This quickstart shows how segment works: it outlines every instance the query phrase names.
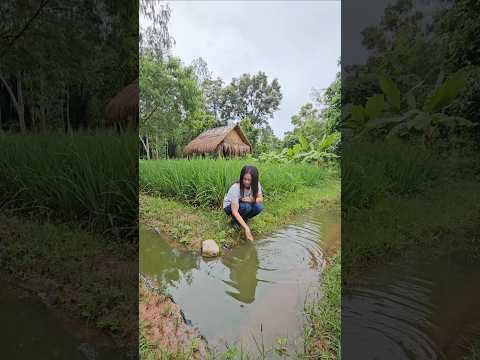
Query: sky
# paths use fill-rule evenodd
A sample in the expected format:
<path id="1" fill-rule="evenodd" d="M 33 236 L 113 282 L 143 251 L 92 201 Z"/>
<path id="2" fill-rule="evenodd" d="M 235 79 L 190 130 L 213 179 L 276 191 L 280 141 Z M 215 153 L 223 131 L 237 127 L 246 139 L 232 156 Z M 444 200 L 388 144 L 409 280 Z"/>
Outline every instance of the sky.
<path id="1" fill-rule="evenodd" d="M 340 1 L 169 1 L 172 12 L 168 30 L 175 40 L 171 55 L 180 57 L 184 64 L 189 65 L 194 58 L 203 57 L 214 77 L 219 76 L 227 83 L 244 73 L 253 74 L 263 70 L 271 81 L 276 77 L 281 84 L 283 97 L 280 108 L 269 122 L 275 134 L 281 138 L 286 131 L 292 130 L 291 117 L 297 113 L 302 105 L 311 100 L 310 96 L 312 88 L 325 89 L 335 78 L 341 53 L 341 40 Z"/>

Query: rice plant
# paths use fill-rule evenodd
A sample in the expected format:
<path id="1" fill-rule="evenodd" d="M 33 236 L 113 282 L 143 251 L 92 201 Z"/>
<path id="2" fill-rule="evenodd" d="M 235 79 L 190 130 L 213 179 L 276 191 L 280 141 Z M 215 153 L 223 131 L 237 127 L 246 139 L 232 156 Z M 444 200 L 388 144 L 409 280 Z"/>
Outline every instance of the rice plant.
<path id="1" fill-rule="evenodd" d="M 137 159 L 137 136 L 132 133 L 120 134 L 110 131 L 82 132 L 73 134 L 57 133 L 23 135 L 11 134 L 0 134 L 0 141 L 0 208 L 19 211 L 44 211 L 59 220 L 85 223 L 93 229 L 100 230 L 131 231 L 135 226 L 138 206 Z"/>
<path id="2" fill-rule="evenodd" d="M 271 200 L 278 200 L 288 193 L 296 191 L 300 186 L 318 186 L 328 175 L 328 169 L 306 164 L 273 164 L 261 163 L 254 160 L 197 159 L 191 160 L 180 159 L 176 160 L 158 160 L 150 161 L 140 160 L 139 171 L 139 181 L 141 191 L 151 194 L 177 199 L 195 206 L 210 207 L 221 207 L 224 196 L 232 184 L 239 179 L 240 169 L 247 164 L 252 164 L 258 167 L 260 175 L 260 180 L 265 198 Z"/>

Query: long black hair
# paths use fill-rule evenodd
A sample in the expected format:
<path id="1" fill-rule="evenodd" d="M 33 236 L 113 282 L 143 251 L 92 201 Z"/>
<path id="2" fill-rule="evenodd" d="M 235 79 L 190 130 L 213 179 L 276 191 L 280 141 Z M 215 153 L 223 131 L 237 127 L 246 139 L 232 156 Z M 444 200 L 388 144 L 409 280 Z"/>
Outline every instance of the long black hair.
<path id="1" fill-rule="evenodd" d="M 239 181 L 241 197 L 245 196 L 244 195 L 244 191 L 243 178 L 245 174 L 250 174 L 252 178 L 251 187 L 254 199 L 255 198 L 256 199 L 258 195 L 259 183 L 259 176 L 257 168 L 255 166 L 245 165 L 242 169 L 240 173 L 240 177 Z"/>

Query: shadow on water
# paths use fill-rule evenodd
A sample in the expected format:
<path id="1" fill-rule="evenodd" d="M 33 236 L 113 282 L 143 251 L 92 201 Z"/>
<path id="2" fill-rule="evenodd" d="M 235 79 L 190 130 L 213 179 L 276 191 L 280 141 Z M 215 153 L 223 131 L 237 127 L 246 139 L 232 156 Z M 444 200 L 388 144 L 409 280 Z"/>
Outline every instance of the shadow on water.
<path id="1" fill-rule="evenodd" d="M 90 329 L 83 324 L 66 321 L 55 314 L 37 298 L 26 292 L 12 287 L 7 283 L 0 282 L 2 289 L 2 294 L 0 298 L 0 321 L 2 325 L 1 338 L 1 359 L 61 359 L 84 360 L 101 360 L 126 359 L 125 355 L 113 350 L 113 344 L 110 339 L 100 334 L 98 330 Z"/>
<path id="2" fill-rule="evenodd" d="M 155 278 L 163 285 L 181 307 L 185 314 L 207 339 L 209 343 L 222 351 L 226 343 L 241 342 L 247 349 L 254 350 L 253 335 L 259 340 L 261 328 L 265 346 L 270 347 L 278 337 L 289 337 L 291 351 L 303 349 L 303 317 L 302 312 L 306 295 L 309 289 L 318 289 L 319 277 L 324 259 L 323 254 L 323 242 L 329 231 L 339 220 L 339 214 L 331 211 L 317 211 L 267 238 L 237 246 L 220 258 L 205 260 L 196 254 L 171 247 L 168 241 L 142 227 L 140 231 L 140 271 L 148 276 Z"/>
<path id="3" fill-rule="evenodd" d="M 471 340 L 480 337 L 480 265 L 457 258 L 445 257 L 438 259 L 426 259 L 425 253 L 413 256 L 381 266 L 365 275 L 354 284 L 343 289 L 342 300 L 342 346 L 344 358 L 387 359 L 462 359 L 462 351 Z"/>

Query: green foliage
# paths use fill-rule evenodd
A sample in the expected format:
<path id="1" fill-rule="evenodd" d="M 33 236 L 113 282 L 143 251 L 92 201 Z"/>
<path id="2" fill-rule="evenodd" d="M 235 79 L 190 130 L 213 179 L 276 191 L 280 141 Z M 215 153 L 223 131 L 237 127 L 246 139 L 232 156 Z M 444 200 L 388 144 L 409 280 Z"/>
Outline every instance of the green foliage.
<path id="1" fill-rule="evenodd" d="M 392 80 L 384 76 L 380 76 L 380 87 L 385 93 L 374 95 L 368 98 L 365 107 L 356 104 L 346 109 L 347 127 L 358 133 L 358 137 L 362 137 L 373 131 L 375 138 L 383 137 L 388 138 L 400 136 L 410 136 L 421 135 L 425 138 L 439 136 L 442 128 L 453 129 L 460 127 L 472 127 L 473 123 L 461 117 L 447 115 L 442 111 L 453 102 L 464 86 L 465 82 L 462 72 L 457 72 L 442 84 L 427 98 L 422 110 L 417 108 L 418 102 L 413 96 L 411 91 L 407 92 L 406 101 L 411 110 L 400 112 L 401 97 L 397 86 Z M 383 101 L 386 96 L 387 104 Z"/>
<path id="2" fill-rule="evenodd" d="M 260 161 L 289 162 L 310 163 L 319 165 L 324 164 L 330 164 L 338 158 L 340 141 L 339 122 L 340 124 L 340 112 L 341 90 L 339 73 L 337 73 L 336 79 L 325 91 L 323 95 L 318 92 L 314 92 L 313 96 L 317 103 L 326 105 L 321 111 L 311 103 L 304 104 L 297 115 L 292 116 L 293 131 L 286 134 L 284 141 L 284 149 L 280 151 L 275 151 L 259 156 Z M 363 119 L 363 111 L 356 114 Z"/>
<path id="3" fill-rule="evenodd" d="M 138 306 L 136 273 L 138 266 L 137 258 L 138 254 L 137 246 L 122 242 L 113 241 L 104 234 L 93 234 L 65 224 L 57 225 L 39 218 L 37 212 L 30 217 L 6 215 L 3 212 L 0 216 L 0 238 L 2 242 L 0 249 L 0 266 L 4 271 L 3 275 L 8 276 L 13 283 L 21 283 L 28 278 L 36 284 L 58 284 L 48 290 L 49 297 L 54 301 L 57 309 L 74 318 L 87 320 L 93 326 L 118 336 L 126 342 L 137 333 L 137 317 L 133 312 Z"/>
<path id="4" fill-rule="evenodd" d="M 381 199 L 391 195 L 408 196 L 416 194 L 444 172 L 441 160 L 434 157 L 431 152 L 422 147 L 397 142 L 357 143 L 351 143 L 345 147 L 342 155 L 344 162 L 350 165 L 342 170 L 342 205 L 347 212 L 357 208 L 371 208 Z"/>
<path id="5" fill-rule="evenodd" d="M 380 87 L 386 97 L 387 101 L 391 108 L 394 112 L 398 112 L 400 109 L 400 91 L 395 83 L 389 78 L 385 76 L 380 76 Z M 380 102 L 382 106 L 380 109 L 373 108 L 380 113 L 383 109 L 383 98 Z M 376 111 L 373 113 L 369 112 L 369 116 L 374 117 L 378 115 Z M 369 99 L 376 99 L 373 97 Z M 368 101 L 367 104 L 368 106 Z"/>
<path id="6" fill-rule="evenodd" d="M 104 122 L 104 110 L 106 102 L 123 87 L 135 79 L 138 68 L 138 38 L 132 35 L 138 32 L 138 3 L 132 2 L 122 3 L 102 0 L 94 1 L 55 0 L 27 2 L 7 0 L 0 3 L 0 46 L 2 59 L 0 69 L 0 98 L 4 98 L 1 105 L 3 112 L 2 127 L 16 131 L 58 129 L 102 126 Z M 24 125 L 20 124 L 19 118 L 22 111 L 25 118 Z M 41 4 L 45 5 L 31 22 Z M 13 97 L 6 89 L 7 85 L 13 90 Z M 21 90 L 22 98 L 20 102 L 17 88 Z M 16 34 L 23 34 L 16 40 Z M 34 117 L 30 111 L 34 108 Z"/>
<path id="7" fill-rule="evenodd" d="M 313 358 L 333 360 L 341 358 L 341 259 L 340 252 L 331 259 L 331 264 L 322 272 L 321 287 L 323 295 L 321 299 L 316 299 L 306 304 L 305 311 L 308 321 L 305 331 L 305 347 L 307 358 Z M 318 345 L 323 344 L 324 346 Z"/>
<path id="8" fill-rule="evenodd" d="M 424 106 L 424 111 L 430 113 L 440 112 L 444 108 L 452 103 L 459 94 L 464 88 L 466 82 L 464 76 L 464 74 L 460 71 L 459 71 L 450 76 L 451 77 L 440 86 L 426 102 Z"/>
<path id="9" fill-rule="evenodd" d="M 214 125 L 214 118 L 205 112 L 205 106 L 202 93 L 198 86 L 196 77 L 191 67 L 185 67 L 178 58 L 170 58 L 164 61 L 157 59 L 147 53 L 140 57 L 140 75 L 139 82 L 141 90 L 140 95 L 140 134 L 149 138 L 149 152 L 158 153 L 160 157 L 165 157 L 165 143 L 170 142 L 170 156 L 176 156 L 179 150 L 198 134 Z"/>
<path id="10" fill-rule="evenodd" d="M 381 92 L 386 95 L 386 103 L 384 109 L 391 113 L 405 114 L 409 110 L 419 109 L 430 115 L 440 113 L 460 119 L 466 119 L 475 124 L 480 123 L 477 109 L 480 103 L 480 67 L 478 63 L 478 41 L 472 41 L 479 30 L 478 22 L 471 20 L 479 17 L 480 9 L 475 1 L 463 0 L 452 2 L 446 6 L 439 6 L 433 13 L 432 21 L 424 21 L 425 15 L 417 10 L 412 1 L 401 0 L 386 6 L 384 14 L 378 26 L 367 27 L 363 32 L 363 44 L 372 52 L 366 64 L 345 67 L 343 103 L 366 104 L 370 97 Z M 454 128 L 465 121 L 446 121 L 451 130 L 440 130 L 440 135 L 445 139 L 458 135 L 458 130 Z M 410 126 L 398 123 L 397 135 L 410 133 Z M 361 125 L 358 110 L 354 110 L 356 122 Z M 374 74 L 384 74 L 380 82 Z M 424 124 L 429 124 L 427 119 L 416 119 Z M 462 137 L 469 140 L 466 131 Z M 382 133 L 378 137 L 386 135 Z"/>
<path id="11" fill-rule="evenodd" d="M 135 133 L 127 132 L 121 135 L 110 131 L 101 131 L 93 133 L 85 132 L 72 136 L 61 132 L 42 135 L 24 135 L 0 134 L 0 147 L 2 154 L 0 161 L 0 207 L 42 211 L 53 214 L 65 221 L 78 221 L 100 231 L 128 231 L 133 233 L 136 228 L 137 188 L 137 166 L 136 153 L 131 150 L 137 148 L 137 137 Z"/>
<path id="12" fill-rule="evenodd" d="M 232 184 L 239 179 L 240 169 L 248 163 L 244 160 L 168 160 L 140 161 L 139 174 L 140 190 L 150 194 L 157 194 L 187 202 L 195 206 L 210 207 L 222 207 L 223 199 Z M 273 164 L 253 162 L 258 168 L 265 199 L 278 200 L 302 186 L 315 186 L 323 180 L 326 174 L 325 170 L 317 167 L 305 164 Z"/>
<path id="13" fill-rule="evenodd" d="M 275 78 L 270 84 L 267 75 L 263 72 L 258 72 L 256 75 L 244 74 L 239 78 L 232 79 L 231 83 L 223 89 L 222 94 L 221 117 L 226 120 L 231 120 L 239 122 L 243 119 L 249 117 L 253 125 L 259 126 L 266 125 L 268 120 L 279 107 L 282 96 L 280 83 Z"/>

